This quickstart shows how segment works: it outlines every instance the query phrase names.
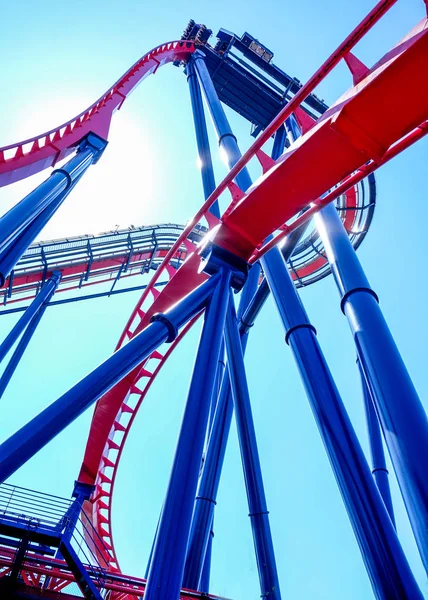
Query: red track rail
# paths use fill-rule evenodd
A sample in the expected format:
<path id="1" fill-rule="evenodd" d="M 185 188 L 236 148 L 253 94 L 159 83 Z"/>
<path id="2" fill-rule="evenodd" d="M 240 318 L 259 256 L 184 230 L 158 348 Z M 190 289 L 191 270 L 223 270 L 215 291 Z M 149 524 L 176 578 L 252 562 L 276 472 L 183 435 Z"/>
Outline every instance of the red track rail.
<path id="1" fill-rule="evenodd" d="M 64 561 L 57 559 L 46 559 L 46 557 L 28 553 L 23 563 L 21 571 L 22 577 L 29 591 L 43 598 L 43 590 L 54 590 L 58 592 L 62 590 L 67 593 L 66 587 L 75 582 L 75 578 Z M 131 577 L 107 571 L 103 577 L 104 581 L 101 590 L 107 590 L 116 595 L 108 596 L 115 599 L 124 598 L 131 600 L 137 600 L 143 596 L 147 580 L 141 578 Z M 0 579 L 8 574 L 13 566 L 16 552 L 11 549 L 3 547 L 0 552 Z M 196 600 L 201 597 L 210 600 L 228 600 L 219 596 L 183 589 L 180 594 L 180 600 Z M 98 586 L 98 581 L 94 579 L 94 583 Z"/>
<path id="2" fill-rule="evenodd" d="M 94 133 L 107 140 L 112 116 L 116 110 L 120 109 L 126 99 L 141 81 L 154 72 L 161 66 L 175 60 L 185 60 L 195 49 L 193 42 L 173 41 L 154 48 L 140 59 L 100 98 L 76 117 L 49 131 L 29 139 L 7 146 L 0 148 L 0 187 L 25 178 L 53 165 L 73 152 L 81 140 L 90 132 Z"/>

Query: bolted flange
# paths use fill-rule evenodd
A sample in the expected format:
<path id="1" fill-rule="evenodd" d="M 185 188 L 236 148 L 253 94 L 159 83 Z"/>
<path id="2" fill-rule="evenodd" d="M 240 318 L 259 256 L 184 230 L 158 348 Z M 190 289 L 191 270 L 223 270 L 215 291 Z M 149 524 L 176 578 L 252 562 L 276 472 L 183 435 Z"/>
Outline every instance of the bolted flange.
<path id="1" fill-rule="evenodd" d="M 245 283 L 251 265 L 238 256 L 223 248 L 211 242 L 210 242 L 200 251 L 201 263 L 200 272 L 212 275 L 216 273 L 222 268 L 229 268 L 232 272 L 231 285 L 236 291 L 240 291 Z"/>

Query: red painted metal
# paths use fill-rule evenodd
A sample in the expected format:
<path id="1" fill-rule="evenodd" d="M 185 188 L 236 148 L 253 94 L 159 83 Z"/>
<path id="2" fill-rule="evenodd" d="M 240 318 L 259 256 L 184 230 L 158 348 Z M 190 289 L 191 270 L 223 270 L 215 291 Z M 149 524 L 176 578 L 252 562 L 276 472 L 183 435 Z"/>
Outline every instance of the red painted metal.
<path id="1" fill-rule="evenodd" d="M 391 146 L 385 153 L 381 161 L 377 162 L 373 160 L 358 169 L 333 190 L 313 203 L 310 209 L 300 216 L 290 225 L 282 225 L 280 233 L 262 247 L 256 250 L 250 259 L 251 263 L 255 262 L 264 254 L 283 240 L 292 231 L 312 218 L 314 214 L 318 212 L 325 206 L 359 182 L 371 173 L 388 162 L 404 150 L 428 134 L 428 120 L 426 120 L 396 143 Z"/>
<path id="2" fill-rule="evenodd" d="M 218 243 L 247 260 L 258 246 L 273 232 L 297 214 L 309 204 L 370 160 L 379 163 L 389 148 L 425 120 L 428 113 L 428 80 L 426 76 L 428 53 L 428 22 L 424 20 L 410 35 L 381 59 L 358 85 L 352 88 L 329 109 L 306 134 L 300 138 L 276 161 L 276 165 L 258 180 L 235 207 L 226 210 L 216 237 Z M 406 86 L 407 94 L 399 95 L 393 103 L 385 103 L 381 99 L 394 96 L 399 81 Z"/>
<path id="3" fill-rule="evenodd" d="M 185 60 L 195 49 L 193 42 L 173 41 L 154 48 L 140 59 L 102 96 L 94 103 L 84 111 L 69 121 L 49 131 L 32 138 L 7 146 L 0 148 L 0 187 L 18 181 L 53 165 L 73 152 L 81 140 L 90 132 L 94 133 L 107 140 L 112 115 L 122 107 L 123 103 L 139 83 L 149 75 L 155 73 L 159 66 L 177 60 Z"/>
<path id="4" fill-rule="evenodd" d="M 74 576 L 65 562 L 58 559 L 48 559 L 33 553 L 27 555 L 23 563 L 21 572 L 23 576 L 24 583 L 28 586 L 28 592 L 32 592 L 41 598 L 50 596 L 43 594 L 44 590 L 67 591 L 66 587 L 75 582 Z M 117 598 L 121 597 L 136 600 L 144 595 L 146 580 L 141 578 L 132 577 L 107 570 L 104 575 L 104 581 L 101 589 L 118 594 L 117 596 L 108 596 Z M 0 553 L 0 579 L 9 573 L 14 562 L 15 552 L 8 548 L 2 547 Z M 194 600 L 202 597 L 208 600 L 228 600 L 225 598 L 191 590 L 183 589 L 180 594 L 180 600 Z M 98 581 L 94 579 L 94 583 L 99 587 Z"/>

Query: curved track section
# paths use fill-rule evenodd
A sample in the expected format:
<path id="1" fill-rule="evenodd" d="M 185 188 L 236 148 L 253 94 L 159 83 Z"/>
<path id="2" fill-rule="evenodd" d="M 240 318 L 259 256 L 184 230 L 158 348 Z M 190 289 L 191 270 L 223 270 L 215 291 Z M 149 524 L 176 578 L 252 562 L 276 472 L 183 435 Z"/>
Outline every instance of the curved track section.
<path id="1" fill-rule="evenodd" d="M 142 81 L 148 76 L 155 73 L 160 66 L 176 60 L 185 60 L 195 49 L 193 42 L 173 41 L 156 47 L 142 57 L 112 86 L 100 98 L 84 111 L 72 119 L 53 129 L 37 136 L 17 143 L 0 148 L 0 187 L 21 180 L 55 164 L 69 155 L 89 132 L 92 132 L 107 140 L 111 119 L 115 111 L 120 109 L 126 99 L 136 87 Z"/>
<path id="2" fill-rule="evenodd" d="M 3 306 L 13 303 L 21 303 L 32 299 L 39 291 L 54 271 L 61 271 L 61 281 L 56 293 L 67 292 L 93 285 L 111 283 L 111 293 L 117 283 L 126 278 L 138 276 L 156 269 L 183 230 L 183 226 L 176 224 L 159 224 L 154 226 L 132 227 L 125 230 L 117 230 L 94 235 L 88 235 L 35 243 L 28 248 L 0 290 Z M 186 257 L 186 249 L 178 251 L 174 257 L 174 264 L 177 268 Z M 192 240 L 200 240 L 204 234 L 204 230 L 195 230 L 190 236 Z"/>

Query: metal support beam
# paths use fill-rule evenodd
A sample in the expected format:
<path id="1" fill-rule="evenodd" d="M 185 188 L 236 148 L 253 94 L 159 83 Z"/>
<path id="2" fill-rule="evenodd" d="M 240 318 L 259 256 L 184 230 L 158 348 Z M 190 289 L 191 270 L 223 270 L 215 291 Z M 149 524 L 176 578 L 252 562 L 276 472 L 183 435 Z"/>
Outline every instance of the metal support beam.
<path id="1" fill-rule="evenodd" d="M 26 329 L 18 343 L 18 344 L 0 379 L 0 397 L 1 399 L 18 365 L 42 318 L 46 310 L 46 306 L 43 306 L 30 323 Z"/>
<path id="2" fill-rule="evenodd" d="M 385 439 L 404 500 L 422 560 L 428 573 L 428 480 L 426 468 L 426 458 L 428 454 L 428 418 L 381 311 L 376 294 L 372 290 L 340 219 L 331 203 L 315 216 L 316 222 L 341 298 L 341 307 L 348 320 L 355 342 L 362 369 L 381 424 Z"/>
<path id="3" fill-rule="evenodd" d="M 219 145 L 220 149 L 224 154 L 230 169 L 234 166 L 241 156 L 237 143 L 236 138 L 232 131 L 216 91 L 205 63 L 205 58 L 203 52 L 197 51 L 193 54 L 193 62 L 199 82 L 203 91 L 215 128 L 219 138 Z M 236 184 L 245 192 L 250 186 L 252 182 L 250 176 L 245 166 L 236 177 Z"/>
<path id="4" fill-rule="evenodd" d="M 0 218 L 0 285 L 4 284 L 5 279 L 25 250 L 31 243 L 51 215 L 49 208 L 55 202 L 55 211 L 59 206 L 61 202 L 56 202 L 59 198 L 63 200 L 74 183 L 87 169 L 93 163 L 97 161 L 107 145 L 106 141 L 91 132 L 80 144 L 77 153 L 64 167 L 54 170 L 48 179 Z M 21 236 L 25 238 L 26 247 L 23 247 Z M 38 216 L 37 227 L 34 227 L 34 221 Z M 44 218 L 40 215 L 46 211 Z M 31 236 L 28 232 L 30 227 Z"/>
<path id="5" fill-rule="evenodd" d="M 229 375 L 226 367 L 217 403 L 206 452 L 203 468 L 199 482 L 189 538 L 183 581 L 183 587 L 206 591 L 202 586 L 204 577 L 204 563 L 210 542 L 213 519 L 218 489 L 230 428 L 233 411 L 233 406 Z M 244 311 L 250 299 L 256 290 L 260 273 L 260 265 L 253 265 L 241 294 L 239 309 L 240 315 Z M 247 331 L 241 335 L 243 349 L 245 349 L 247 336 Z"/>
<path id="6" fill-rule="evenodd" d="M 262 598 L 272 598 L 272 600 L 280 600 L 281 596 L 272 538 L 270 527 L 261 468 L 247 383 L 243 355 L 233 300 L 231 295 L 226 321 L 225 334 L 229 372 L 244 474 L 256 556 L 257 560 Z"/>
<path id="7" fill-rule="evenodd" d="M 201 172 L 204 194 L 204 198 L 207 199 L 215 189 L 216 186 L 206 123 L 201 93 L 199 85 L 197 80 L 193 63 L 193 57 L 191 56 L 186 67 L 187 79 L 189 86 L 195 130 L 198 151 L 199 165 Z M 220 218 L 220 212 L 217 199 L 209 209 L 216 217 Z"/>
<path id="8" fill-rule="evenodd" d="M 202 572 L 201 559 L 206 552 L 212 520 L 214 503 L 212 499 L 216 494 L 232 415 L 229 375 L 227 368 L 227 374 L 224 378 L 224 388 L 221 392 L 212 429 L 210 441 L 214 449 L 207 471 L 207 477 L 201 484 L 198 496 L 206 501 L 198 504 L 195 508 L 195 515 L 190 542 L 184 585 L 192 586 L 199 583 Z M 206 66 L 203 53 L 196 51 L 193 56 L 193 61 L 219 140 L 219 148 L 224 152 L 229 168 L 233 167 L 241 156 L 237 141 L 232 131 Z M 253 534 L 262 593 L 275 593 L 275 598 L 280 598 L 280 593 L 272 542 L 268 525 L 264 528 L 253 524 Z M 256 460 L 257 448 L 254 437 L 250 448 L 243 447 L 241 454 L 245 476 L 249 478 L 250 462 Z M 237 430 L 245 437 L 244 430 L 251 429 L 252 419 L 250 405 L 246 403 L 245 415 L 239 419 L 240 426 Z M 252 182 L 246 166 L 236 177 L 237 183 L 244 192 Z M 241 301 L 240 319 L 257 286 L 250 288 L 248 280 Z M 260 504 L 255 498 L 255 490 L 247 487 L 247 494 L 250 507 Z M 264 496 L 261 468 L 259 466 L 257 490 Z M 257 265 L 257 273 L 250 271 L 250 275 L 257 284 L 261 266 Z M 284 139 L 281 135 L 276 144 L 278 152 Z M 217 455 L 220 459 L 220 465 L 215 465 L 211 459 Z M 203 485 L 208 487 L 208 495 L 200 492 Z M 245 335 L 242 344 L 245 348 L 247 334 Z M 216 424 L 217 411 L 219 416 Z M 199 507 L 200 515 L 196 512 Z"/>
<path id="9" fill-rule="evenodd" d="M 145 600 L 178 600 L 181 587 L 195 494 L 197 486 L 204 441 L 212 395 L 215 391 L 217 366 L 221 345 L 224 325 L 229 297 L 229 291 L 232 274 L 230 268 L 224 267 L 219 272 L 220 279 L 207 307 L 197 355 L 178 441 L 169 483 L 160 521 L 146 586 Z"/>
<path id="10" fill-rule="evenodd" d="M 20 573 L 24 559 L 28 549 L 30 541 L 28 537 L 24 537 L 21 541 L 17 550 L 14 560 L 13 566 L 7 579 L 7 583 L 12 586 L 16 583 Z"/>
<path id="11" fill-rule="evenodd" d="M 279 250 L 275 248 L 260 259 L 286 332 L 286 341 L 291 347 L 326 450 L 351 522 L 376 598 L 384 600 L 422 599 L 422 595 L 416 583 L 385 507 L 372 477 L 367 463 L 342 401 L 317 340 L 315 330 L 309 321 L 287 269 L 286 264 Z"/>
<path id="12" fill-rule="evenodd" d="M 387 471 L 380 426 L 371 396 L 362 371 L 359 359 L 357 357 L 357 364 L 361 381 L 369 440 L 372 462 L 372 474 L 390 517 L 395 528 L 395 519 L 388 477 L 388 469 Z"/>
<path id="13" fill-rule="evenodd" d="M 61 273 L 55 272 L 43 287 L 30 305 L 26 309 L 24 313 L 0 346 L 0 362 L 1 362 L 27 327 L 30 327 L 33 320 L 42 308 L 44 306 L 49 302 L 58 286 L 61 278 Z"/>
<path id="14" fill-rule="evenodd" d="M 163 342 L 173 340 L 178 330 L 203 309 L 208 299 L 216 288 L 220 275 L 214 275 L 163 315 L 155 315 L 148 326 L 67 392 L 0 445 L 0 482 L 4 481 L 94 403 L 105 393 L 146 358 Z"/>

